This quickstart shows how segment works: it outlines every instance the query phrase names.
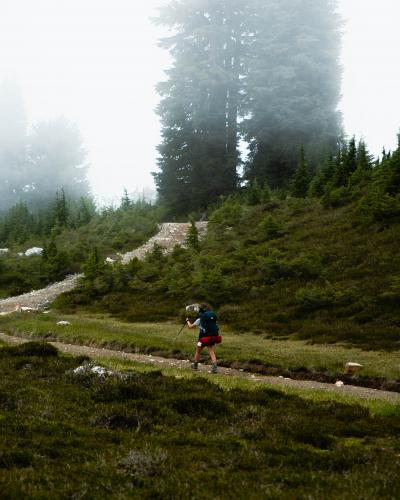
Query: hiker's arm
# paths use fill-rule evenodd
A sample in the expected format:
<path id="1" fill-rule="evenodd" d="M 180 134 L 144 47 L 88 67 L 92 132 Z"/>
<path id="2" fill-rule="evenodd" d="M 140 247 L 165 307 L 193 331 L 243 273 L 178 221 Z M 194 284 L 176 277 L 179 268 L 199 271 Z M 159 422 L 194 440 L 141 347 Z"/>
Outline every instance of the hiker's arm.
<path id="1" fill-rule="evenodd" d="M 196 321 L 192 323 L 191 323 L 189 318 L 187 318 L 186 321 L 188 328 L 192 329 L 193 328 L 197 328 L 195 327 L 199 325 L 196 324 Z"/>

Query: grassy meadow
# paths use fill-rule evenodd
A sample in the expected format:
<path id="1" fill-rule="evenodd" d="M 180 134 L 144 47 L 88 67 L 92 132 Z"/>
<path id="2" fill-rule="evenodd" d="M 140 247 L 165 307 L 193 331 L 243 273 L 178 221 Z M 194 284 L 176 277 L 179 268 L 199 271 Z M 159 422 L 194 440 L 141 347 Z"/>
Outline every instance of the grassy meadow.
<path id="1" fill-rule="evenodd" d="M 13 335 L 39 339 L 57 340 L 66 342 L 157 354 L 172 357 L 183 357 L 187 358 L 192 356 L 197 335 L 196 330 L 184 329 L 181 334 L 177 337 L 181 325 L 169 322 L 157 323 L 126 323 L 106 315 L 69 315 L 53 312 L 48 314 L 29 312 L 0 317 L 0 331 Z M 344 364 L 349 361 L 361 363 L 364 367 L 361 375 L 367 377 L 379 377 L 390 380 L 400 380 L 400 369 L 397 352 L 375 351 L 365 351 L 336 344 L 315 344 L 287 339 L 273 340 L 265 336 L 253 334 L 239 334 L 222 325 L 223 342 L 216 350 L 222 364 L 256 370 L 260 365 L 270 367 L 273 374 L 273 368 L 288 370 L 301 376 L 302 372 L 321 372 L 330 374 L 334 377 L 342 374 Z M 61 320 L 67 320 L 72 324 L 65 326 L 56 324 Z"/>

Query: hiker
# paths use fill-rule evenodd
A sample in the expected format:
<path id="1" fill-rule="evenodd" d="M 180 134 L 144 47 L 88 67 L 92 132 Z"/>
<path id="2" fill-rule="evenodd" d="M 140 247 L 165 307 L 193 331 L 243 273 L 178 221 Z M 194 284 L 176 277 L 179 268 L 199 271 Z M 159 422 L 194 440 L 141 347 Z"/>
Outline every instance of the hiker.
<path id="1" fill-rule="evenodd" d="M 192 323 L 189 318 L 186 318 L 187 325 L 190 329 L 198 327 L 199 329 L 199 336 L 195 351 L 194 361 L 192 364 L 192 369 L 197 370 L 200 359 L 202 349 L 206 347 L 210 356 L 212 363 L 211 373 L 217 373 L 217 360 L 214 348 L 215 344 L 221 342 L 221 336 L 219 336 L 219 328 L 217 322 L 217 317 L 207 304 L 201 304 L 199 308 L 199 317 Z"/>

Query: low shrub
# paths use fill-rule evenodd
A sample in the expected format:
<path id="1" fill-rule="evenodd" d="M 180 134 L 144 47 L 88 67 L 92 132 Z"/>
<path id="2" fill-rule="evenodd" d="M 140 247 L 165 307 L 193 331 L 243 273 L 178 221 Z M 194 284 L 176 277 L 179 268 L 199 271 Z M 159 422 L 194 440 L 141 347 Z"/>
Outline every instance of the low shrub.
<path id="1" fill-rule="evenodd" d="M 16 346 L 6 347 L 1 352 L 6 353 L 11 356 L 18 357 L 38 356 L 39 357 L 58 357 L 58 349 L 52 345 L 48 343 L 42 342 L 27 342 Z"/>

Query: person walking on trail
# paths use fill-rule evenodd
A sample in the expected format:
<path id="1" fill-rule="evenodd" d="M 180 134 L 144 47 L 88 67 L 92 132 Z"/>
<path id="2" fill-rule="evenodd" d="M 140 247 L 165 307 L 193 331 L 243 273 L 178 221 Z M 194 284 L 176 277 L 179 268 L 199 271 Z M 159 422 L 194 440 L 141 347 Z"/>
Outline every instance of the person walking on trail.
<path id="1" fill-rule="evenodd" d="M 189 318 L 186 319 L 187 325 L 190 329 L 198 327 L 199 329 L 199 336 L 195 351 L 194 361 L 192 364 L 192 369 L 197 370 L 201 355 L 201 352 L 204 347 L 208 350 L 212 363 L 211 373 L 217 373 L 218 370 L 217 365 L 217 357 L 214 348 L 215 344 L 222 342 L 219 333 L 219 327 L 217 323 L 217 317 L 207 304 L 202 304 L 199 308 L 199 317 L 192 323 Z"/>

